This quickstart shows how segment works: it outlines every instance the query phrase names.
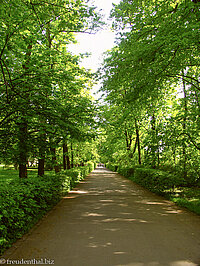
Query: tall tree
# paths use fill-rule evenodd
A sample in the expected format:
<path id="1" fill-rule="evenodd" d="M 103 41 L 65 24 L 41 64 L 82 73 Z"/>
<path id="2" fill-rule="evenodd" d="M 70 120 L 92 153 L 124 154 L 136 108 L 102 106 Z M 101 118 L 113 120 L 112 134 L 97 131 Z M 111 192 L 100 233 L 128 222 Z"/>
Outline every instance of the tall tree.
<path id="1" fill-rule="evenodd" d="M 197 130 L 199 117 L 199 84 L 198 80 L 199 66 L 198 52 L 199 48 L 199 35 L 198 30 L 200 23 L 198 12 L 199 8 L 199 1 L 178 1 L 174 3 L 170 1 L 139 1 L 123 0 L 118 5 L 114 5 L 111 16 L 114 18 L 113 27 L 118 33 L 118 37 L 115 47 L 105 55 L 104 63 L 100 71 L 100 77 L 103 81 L 102 91 L 107 102 L 115 105 L 119 113 L 133 113 L 136 120 L 129 118 L 130 127 L 137 129 L 136 121 L 140 120 L 140 147 L 138 152 L 143 158 L 143 163 L 154 167 L 164 167 L 164 165 L 170 165 L 186 173 L 190 169 L 190 178 L 198 168 L 198 157 L 200 136 Z M 110 148 L 110 159 L 116 152 L 120 163 L 119 153 L 122 149 L 119 143 L 117 147 Z M 112 115 L 106 117 L 108 126 L 113 120 Z M 128 121 L 124 114 L 119 126 Z M 108 140 L 113 134 L 107 130 Z M 184 88 L 184 93 L 180 93 L 180 88 Z M 129 164 L 134 163 L 129 157 Z M 188 160 L 188 153 L 192 159 Z M 124 137 L 120 135 L 121 142 Z M 121 160 L 123 155 L 121 152 Z"/>
<path id="2" fill-rule="evenodd" d="M 60 108 L 61 94 L 57 93 L 70 87 L 66 83 L 70 83 L 71 95 L 77 90 L 80 96 L 82 90 L 86 89 L 86 82 L 89 78 L 88 73 L 79 67 L 79 58 L 66 51 L 66 45 L 74 41 L 74 32 L 87 32 L 89 33 L 97 28 L 100 23 L 98 14 L 95 10 L 95 6 L 89 6 L 88 1 L 48 0 L 44 2 L 15 0 L 2 1 L 0 15 L 1 22 L 0 31 L 1 36 L 0 45 L 0 64 L 1 68 L 0 77 L 0 94 L 1 112 L 0 116 L 1 134 L 1 142 L 4 153 L 1 157 L 16 158 L 9 154 L 16 153 L 17 162 L 20 166 L 20 177 L 26 177 L 27 160 L 31 153 L 37 154 L 40 162 L 39 175 L 44 175 L 44 158 L 48 148 L 48 139 L 61 127 L 65 124 L 65 128 L 69 128 L 70 123 L 63 118 L 64 107 Z M 49 122 L 54 121 L 59 117 L 59 122 L 55 126 Z M 8 140 L 4 137 L 10 133 L 13 137 Z M 4 150 L 5 143 L 9 151 L 8 153 Z M 70 105 L 78 105 L 74 96 L 74 103 Z M 77 87 L 74 92 L 73 87 Z M 18 145 L 14 145 L 17 141 Z"/>

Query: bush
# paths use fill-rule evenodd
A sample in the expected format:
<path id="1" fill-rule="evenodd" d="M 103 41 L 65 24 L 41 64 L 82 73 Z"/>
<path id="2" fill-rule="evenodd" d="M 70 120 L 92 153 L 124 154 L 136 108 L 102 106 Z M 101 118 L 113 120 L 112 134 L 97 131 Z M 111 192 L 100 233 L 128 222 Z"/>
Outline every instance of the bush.
<path id="1" fill-rule="evenodd" d="M 132 167 L 125 167 L 119 166 L 118 168 L 118 172 L 124 176 L 130 178 L 128 177 L 133 177 L 135 172 L 135 169 L 140 168 L 141 168 L 144 166 L 136 165 Z"/>
<path id="2" fill-rule="evenodd" d="M 52 176 L 36 177 L 29 179 L 16 179 L 8 183 L 2 185 L 0 189 L 0 247 L 1 253 L 8 247 L 18 238 L 19 238 L 26 232 L 49 210 L 60 200 L 63 194 L 67 192 L 94 169 L 94 165 L 90 162 L 85 166 L 64 171 L 57 174 L 52 174 Z"/>
<path id="3" fill-rule="evenodd" d="M 168 190 L 174 189 L 175 187 L 180 186 L 183 184 L 184 180 L 185 179 L 183 179 L 170 173 L 155 169 L 140 168 L 136 168 L 134 174 L 134 181 L 139 184 L 149 189 L 154 192 L 158 192 L 162 193 Z"/>
<path id="4" fill-rule="evenodd" d="M 177 205 L 188 208 L 189 210 L 194 212 L 200 215 L 200 191 L 198 187 L 194 188 L 190 188 L 184 187 L 188 184 L 186 180 L 178 174 L 171 168 L 167 169 L 163 170 L 153 169 L 144 168 L 144 166 L 138 165 L 131 167 L 118 166 L 118 172 L 124 176 L 157 194 L 165 196 L 168 199 L 176 203 Z M 111 171 L 116 166 L 114 166 L 110 162 L 107 166 Z"/>
<path id="5" fill-rule="evenodd" d="M 145 167 L 140 165 L 136 165 L 132 167 L 128 167 L 118 166 L 117 172 L 130 179 L 154 192 L 156 192 L 160 194 L 164 193 L 166 190 L 170 190 L 174 189 L 174 187 L 180 186 L 184 184 L 184 179 L 179 176 L 172 173 L 167 172 L 160 170 L 155 169 L 143 168 Z M 114 166 L 110 164 L 108 164 L 109 170 L 113 170 Z"/>
<path id="6" fill-rule="evenodd" d="M 117 171 L 118 167 L 118 166 L 109 162 L 105 164 L 107 165 L 106 166 L 109 170 L 113 171 Z"/>
<path id="7" fill-rule="evenodd" d="M 199 198 L 194 200 L 190 200 L 186 198 L 182 198 L 180 197 L 176 198 L 171 197 L 170 200 L 171 200 L 179 206 L 184 207 L 188 209 L 193 212 L 198 213 L 196 214 L 200 215 L 200 200 Z"/>
<path id="8" fill-rule="evenodd" d="M 85 178 L 88 174 L 94 170 L 95 164 L 92 162 L 88 162 L 86 165 L 81 167 L 69 169 L 61 172 L 62 175 L 65 175 L 69 177 L 69 182 L 70 188 L 72 188 L 78 183 Z"/>
<path id="9" fill-rule="evenodd" d="M 107 169 L 108 168 L 112 171 L 116 171 L 122 175 L 128 178 L 134 175 L 135 169 L 138 168 L 142 168 L 144 167 L 140 165 L 136 165 L 129 167 L 124 166 L 120 165 L 118 166 L 115 164 L 113 164 L 109 162 L 109 163 L 106 164 Z"/>
<path id="10" fill-rule="evenodd" d="M 54 176 L 50 177 L 45 176 L 43 179 L 36 177 L 30 180 L 28 179 L 26 180 L 22 179 L 13 181 L 9 184 L 2 186 L 0 190 L 1 195 L 0 202 L 0 236 L 1 234 L 0 242 L 0 246 L 2 250 L 12 242 L 23 235 L 37 219 L 41 215 L 57 202 L 60 198 L 60 194 L 62 186 L 62 182 L 61 179 Z"/>

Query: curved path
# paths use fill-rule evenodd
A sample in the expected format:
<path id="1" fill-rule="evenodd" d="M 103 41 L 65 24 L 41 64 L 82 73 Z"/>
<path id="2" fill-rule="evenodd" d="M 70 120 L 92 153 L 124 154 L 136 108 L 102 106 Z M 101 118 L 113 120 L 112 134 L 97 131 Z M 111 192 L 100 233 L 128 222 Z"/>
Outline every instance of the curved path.
<path id="1" fill-rule="evenodd" d="M 103 168 L 98 168 L 88 176 L 84 182 L 80 183 L 76 189 L 70 193 L 31 230 L 32 231 L 16 243 L 2 256 L 6 259 L 31 260 L 31 258 L 34 265 L 41 258 L 40 264 L 51 263 L 57 266 L 110 266 L 115 265 L 144 266 L 186 266 L 199 265 L 200 261 L 200 217 L 176 206 L 172 203 L 144 189 L 128 180 L 120 175 Z"/>

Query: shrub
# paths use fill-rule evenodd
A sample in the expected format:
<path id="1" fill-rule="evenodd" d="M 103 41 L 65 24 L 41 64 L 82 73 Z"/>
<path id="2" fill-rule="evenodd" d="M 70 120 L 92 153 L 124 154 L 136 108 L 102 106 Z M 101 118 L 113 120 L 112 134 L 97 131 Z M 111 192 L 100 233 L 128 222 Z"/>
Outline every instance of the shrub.
<path id="1" fill-rule="evenodd" d="M 18 238 L 22 236 L 42 215 L 54 205 L 58 202 L 61 196 L 62 186 L 62 178 L 55 176 L 48 177 L 46 176 L 42 179 L 38 177 L 34 177 L 33 179 L 28 180 L 21 179 L 12 181 L 10 184 L 3 185 L 0 190 L 1 195 L 0 202 L 0 236 L 1 234 L 0 242 L 0 246 L 2 250 Z"/>
<path id="2" fill-rule="evenodd" d="M 130 178 L 128 177 L 134 176 L 135 170 L 137 168 L 141 168 L 144 166 L 136 165 L 135 166 L 129 167 L 125 167 L 119 166 L 118 168 L 118 172 L 124 176 Z"/>
<path id="3" fill-rule="evenodd" d="M 177 173 L 171 168 L 163 170 L 153 169 L 144 168 L 144 166 L 138 165 L 140 166 L 126 167 L 120 165 L 118 168 L 118 173 L 119 173 L 133 181 L 150 190 L 155 193 L 160 194 L 164 196 L 177 204 L 177 205 L 188 208 L 189 210 L 194 212 L 200 215 L 200 192 L 198 187 L 194 188 L 188 188 L 184 186 L 189 184 L 184 178 L 180 176 L 180 173 Z M 110 164 L 108 164 L 109 169 L 113 170 L 113 166 Z"/>
<path id="4" fill-rule="evenodd" d="M 155 169 L 143 168 L 145 167 L 140 165 L 136 165 L 131 167 L 118 166 L 117 172 L 130 179 L 154 192 L 161 193 L 165 192 L 166 190 L 170 190 L 174 189 L 174 187 L 183 185 L 184 183 L 184 179 L 177 175 L 164 171 Z M 113 170 L 114 166 L 110 164 L 108 164 L 109 170 Z"/>
<path id="5" fill-rule="evenodd" d="M 139 184 L 149 189 L 154 192 L 163 192 L 166 190 L 174 189 L 174 187 L 182 185 L 182 184 L 184 181 L 183 179 L 167 172 L 162 171 L 160 170 L 154 169 L 140 168 L 136 168 L 135 170 L 134 177 L 134 181 Z"/>
<path id="6" fill-rule="evenodd" d="M 95 164 L 92 162 L 88 162 L 86 165 L 81 167 L 69 169 L 61 172 L 62 175 L 65 175 L 69 177 L 69 182 L 70 188 L 72 188 L 79 182 L 85 178 L 90 172 L 94 170 L 94 168 Z"/>
<path id="7" fill-rule="evenodd" d="M 9 183 L 3 184 L 0 189 L 0 250 L 1 250 L 0 254 L 18 238 L 19 238 L 26 232 L 49 210 L 60 200 L 63 194 L 67 192 L 86 176 L 94 168 L 94 164 L 89 163 L 85 166 L 64 171 L 57 174 L 53 174 L 50 176 L 38 177 L 34 177 L 30 179 L 15 179 Z"/>
<path id="8" fill-rule="evenodd" d="M 118 166 L 109 162 L 105 164 L 107 165 L 106 166 L 109 170 L 113 171 L 117 171 L 118 167 Z"/>
<path id="9" fill-rule="evenodd" d="M 200 199 L 190 200 L 186 198 L 180 198 L 182 197 L 175 198 L 171 197 L 170 200 L 171 200 L 179 206 L 184 207 L 188 209 L 193 212 L 198 213 L 196 214 L 200 215 Z"/>

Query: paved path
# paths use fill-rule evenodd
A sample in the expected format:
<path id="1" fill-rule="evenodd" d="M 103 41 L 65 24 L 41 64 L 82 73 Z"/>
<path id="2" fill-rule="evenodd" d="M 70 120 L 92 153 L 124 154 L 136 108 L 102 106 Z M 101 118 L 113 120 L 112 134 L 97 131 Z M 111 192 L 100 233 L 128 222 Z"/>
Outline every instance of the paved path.
<path id="1" fill-rule="evenodd" d="M 33 228 L 33 230 L 4 254 L 5 259 L 44 259 L 40 262 L 45 262 L 45 258 L 50 260 L 54 260 L 56 266 L 111 266 L 115 265 L 142 266 L 187 266 L 198 265 L 200 262 L 200 217 L 195 215 L 180 208 L 158 196 L 151 193 L 121 176 L 104 168 L 98 168 L 85 179 L 75 190 L 70 192 L 41 222 Z"/>

